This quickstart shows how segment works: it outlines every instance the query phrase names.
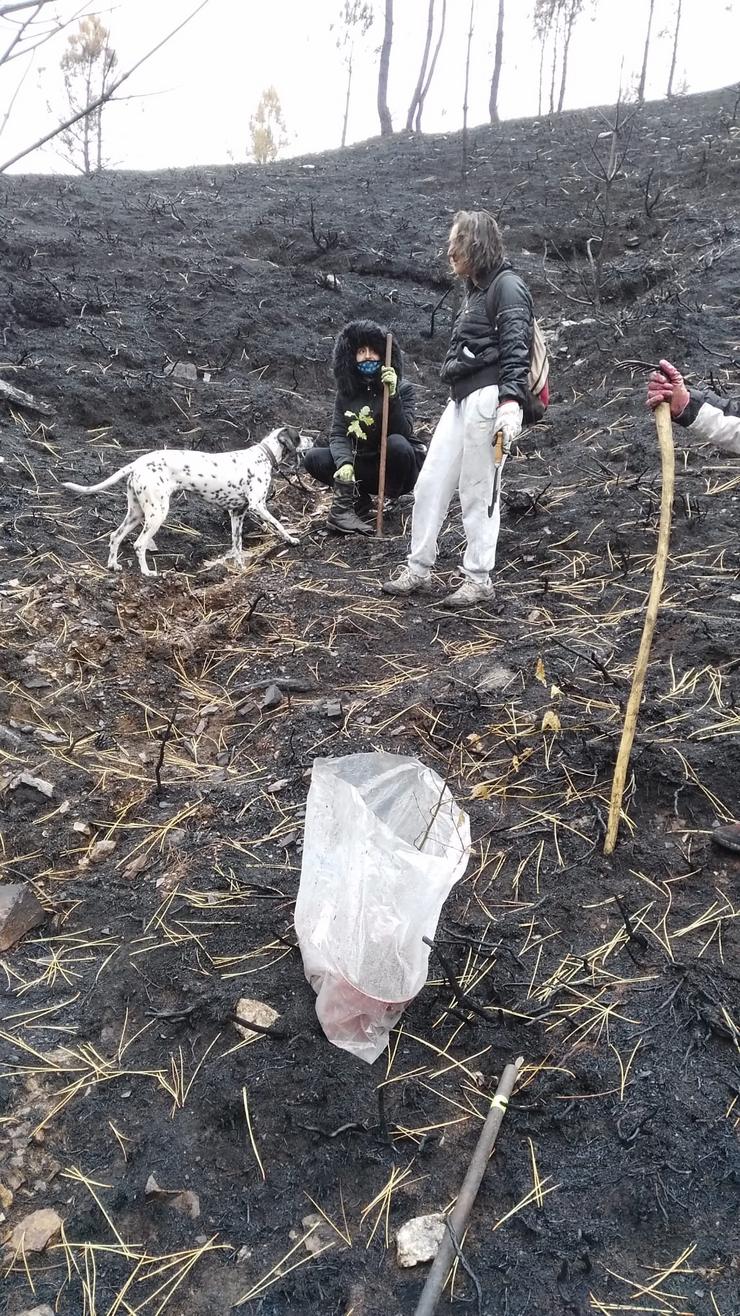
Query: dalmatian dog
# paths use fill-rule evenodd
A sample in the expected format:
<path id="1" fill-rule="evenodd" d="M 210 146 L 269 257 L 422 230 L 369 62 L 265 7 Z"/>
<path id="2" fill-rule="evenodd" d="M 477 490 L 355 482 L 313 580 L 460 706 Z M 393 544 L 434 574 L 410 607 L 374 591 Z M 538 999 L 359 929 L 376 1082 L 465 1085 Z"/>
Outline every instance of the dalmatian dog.
<path id="1" fill-rule="evenodd" d="M 157 549 L 153 538 L 166 519 L 172 494 L 179 491 L 192 492 L 228 511 L 231 519 L 232 548 L 222 560 L 233 559 L 239 567 L 243 565 L 242 534 L 244 517 L 248 514 L 288 543 L 297 544 L 300 539 L 285 528 L 266 506 L 274 472 L 286 457 L 293 456 L 297 464 L 301 455 L 313 446 L 312 440 L 291 427 L 283 426 L 273 430 L 260 442 L 249 448 L 221 454 L 210 454 L 178 449 L 159 450 L 141 456 L 98 484 L 87 486 L 64 482 L 63 487 L 87 496 L 106 490 L 126 477 L 129 506 L 124 521 L 111 533 L 108 568 L 121 571 L 118 553 L 123 540 L 141 526 L 134 547 L 142 575 L 156 575 L 148 566 L 146 553 Z"/>

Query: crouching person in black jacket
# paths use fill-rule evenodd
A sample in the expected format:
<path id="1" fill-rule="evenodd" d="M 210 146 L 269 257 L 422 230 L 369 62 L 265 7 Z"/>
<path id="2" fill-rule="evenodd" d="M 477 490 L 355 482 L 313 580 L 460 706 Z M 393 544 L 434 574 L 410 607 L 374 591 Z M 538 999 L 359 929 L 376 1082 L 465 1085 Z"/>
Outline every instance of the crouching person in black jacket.
<path id="1" fill-rule="evenodd" d="M 383 366 L 386 330 L 371 320 L 356 320 L 344 326 L 335 343 L 332 366 L 337 388 L 328 446 L 316 446 L 305 454 L 304 464 L 308 474 L 334 490 L 328 526 L 341 533 L 372 534 L 372 527 L 363 517 L 369 513 L 371 495 L 378 493 L 383 396 L 386 384 L 389 392 L 389 414 L 385 490 L 388 498 L 395 498 L 413 491 L 426 451 L 425 445 L 414 437 L 415 387 L 402 379 L 402 355 L 397 343 L 393 341 L 391 367 Z"/>
<path id="2" fill-rule="evenodd" d="M 504 259 L 501 235 L 494 219 L 487 211 L 456 213 L 449 237 L 448 252 L 453 272 L 466 280 L 465 294 L 440 376 L 449 386 L 451 397 L 435 431 L 415 494 L 410 551 L 406 565 L 382 586 L 388 594 L 405 595 L 428 588 L 437 552 L 437 539 L 455 491 L 459 493 L 466 542 L 462 585 L 443 600 L 443 605 L 455 609 L 493 600 L 494 594 L 490 573 L 494 567 L 500 519 L 500 473 L 497 485 L 494 438 L 500 432 L 503 443 L 502 465 L 522 427 L 524 403 L 527 397 L 533 327 L 533 301 L 525 284 Z"/>

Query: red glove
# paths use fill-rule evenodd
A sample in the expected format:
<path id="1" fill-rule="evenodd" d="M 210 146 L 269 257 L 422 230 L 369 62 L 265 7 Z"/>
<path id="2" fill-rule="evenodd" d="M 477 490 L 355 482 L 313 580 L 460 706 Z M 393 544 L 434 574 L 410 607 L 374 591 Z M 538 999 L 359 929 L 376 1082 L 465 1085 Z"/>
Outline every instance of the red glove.
<path id="1" fill-rule="evenodd" d="M 649 376 L 647 396 L 647 406 L 653 410 L 661 403 L 669 402 L 671 415 L 674 419 L 680 416 L 690 401 L 690 394 L 679 371 L 667 360 L 660 360 L 660 370 L 655 371 Z"/>

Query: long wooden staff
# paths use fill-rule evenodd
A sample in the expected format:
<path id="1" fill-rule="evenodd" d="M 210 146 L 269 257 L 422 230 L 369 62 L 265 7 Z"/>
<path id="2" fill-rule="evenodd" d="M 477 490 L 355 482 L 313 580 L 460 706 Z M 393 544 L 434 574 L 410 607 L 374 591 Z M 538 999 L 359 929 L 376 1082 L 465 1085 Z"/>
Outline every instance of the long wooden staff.
<path id="1" fill-rule="evenodd" d="M 491 1105 L 467 1172 L 448 1222 L 447 1232 L 442 1239 L 415 1311 L 415 1316 L 433 1316 L 444 1287 L 455 1253 L 459 1251 L 473 1206 L 520 1070 L 524 1059 L 520 1057 L 505 1067 Z"/>
<path id="2" fill-rule="evenodd" d="M 389 417 L 389 405 L 390 397 L 388 387 L 384 384 L 383 397 L 378 490 L 376 525 L 376 535 L 381 538 L 383 534 L 383 523 L 386 473 L 388 427 Z M 391 366 L 392 350 L 392 333 L 387 333 L 386 338 L 385 367 Z"/>
<path id="3" fill-rule="evenodd" d="M 661 506 L 657 549 L 643 630 L 625 715 L 625 720 L 614 772 L 604 853 L 611 854 L 615 846 L 627 773 L 664 580 L 668 555 L 673 503 L 675 468 L 675 456 L 669 403 L 661 403 L 654 412 L 660 449 L 662 474 Z"/>

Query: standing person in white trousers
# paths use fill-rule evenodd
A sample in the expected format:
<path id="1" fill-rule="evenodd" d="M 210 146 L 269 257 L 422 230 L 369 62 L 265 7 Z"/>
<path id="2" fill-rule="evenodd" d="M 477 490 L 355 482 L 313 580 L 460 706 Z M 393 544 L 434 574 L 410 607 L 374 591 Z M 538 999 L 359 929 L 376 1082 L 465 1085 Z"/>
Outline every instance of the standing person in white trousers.
<path id="1" fill-rule="evenodd" d="M 490 601 L 495 597 L 489 573 L 494 569 L 500 522 L 500 483 L 495 507 L 489 516 L 495 476 L 494 439 L 499 432 L 503 437 L 504 460 L 522 427 L 523 405 L 527 398 L 533 328 L 533 305 L 528 288 L 504 258 L 502 239 L 495 219 L 485 211 L 456 213 L 447 244 L 453 273 L 466 279 L 466 295 L 456 321 L 440 377 L 450 386 L 451 398 L 436 428 L 415 488 L 410 551 L 407 561 L 382 587 L 387 594 L 406 595 L 429 588 L 437 553 L 438 537 L 455 490 L 459 492 L 466 543 L 462 585 L 443 600 L 443 606 L 456 609 Z"/>

